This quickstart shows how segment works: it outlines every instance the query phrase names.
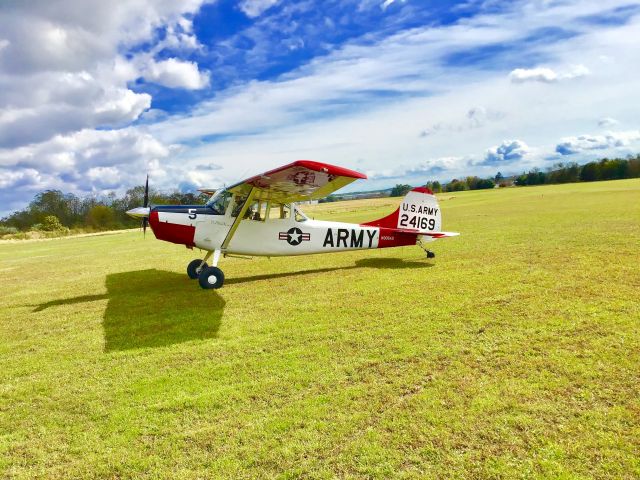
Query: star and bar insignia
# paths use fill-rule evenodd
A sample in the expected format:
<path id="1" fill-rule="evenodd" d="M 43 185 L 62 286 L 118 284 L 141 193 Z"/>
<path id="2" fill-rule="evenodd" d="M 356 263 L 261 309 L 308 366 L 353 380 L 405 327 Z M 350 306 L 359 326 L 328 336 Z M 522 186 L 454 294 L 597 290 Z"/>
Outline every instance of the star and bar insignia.
<path id="1" fill-rule="evenodd" d="M 279 232 L 279 240 L 286 240 L 290 245 L 295 246 L 299 245 L 303 241 L 310 241 L 310 233 L 303 233 L 302 230 L 296 227 L 294 227 L 285 232 Z"/>

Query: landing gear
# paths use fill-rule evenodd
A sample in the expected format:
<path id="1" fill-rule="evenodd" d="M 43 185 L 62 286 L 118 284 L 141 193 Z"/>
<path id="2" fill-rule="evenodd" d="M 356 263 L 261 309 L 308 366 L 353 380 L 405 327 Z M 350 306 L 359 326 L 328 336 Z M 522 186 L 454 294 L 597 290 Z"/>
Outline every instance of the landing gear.
<path id="1" fill-rule="evenodd" d="M 224 282 L 224 273 L 217 266 L 220 256 L 220 250 L 213 251 L 208 251 L 203 260 L 195 259 L 188 264 L 187 273 L 190 279 L 198 279 L 200 286 L 204 289 L 217 289 L 222 287 Z M 213 259 L 212 266 L 208 266 L 207 262 L 211 257 L 213 254 Z"/>
<path id="2" fill-rule="evenodd" d="M 422 241 L 423 240 L 418 239 L 417 244 L 418 245 L 421 247 L 426 254 L 427 258 L 430 259 L 435 258 L 435 253 L 427 249 Z"/>
<path id="3" fill-rule="evenodd" d="M 208 264 L 204 261 L 200 259 L 195 259 L 188 264 L 187 269 L 187 274 L 189 278 L 194 280 L 198 279 L 199 275 L 204 268 L 208 267 Z"/>
<path id="4" fill-rule="evenodd" d="M 212 266 L 203 269 L 200 273 L 198 279 L 200 286 L 204 289 L 218 289 L 222 287 L 224 282 L 224 274 L 220 268 Z"/>

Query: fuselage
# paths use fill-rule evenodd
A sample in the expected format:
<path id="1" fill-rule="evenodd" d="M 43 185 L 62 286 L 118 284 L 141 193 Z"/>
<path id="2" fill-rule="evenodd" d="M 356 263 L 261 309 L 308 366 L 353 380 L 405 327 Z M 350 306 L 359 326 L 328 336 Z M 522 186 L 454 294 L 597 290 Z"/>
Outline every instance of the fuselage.
<path id="1" fill-rule="evenodd" d="M 418 235 L 414 233 L 399 232 L 394 229 L 368 225 L 315 220 L 304 217 L 298 210 L 294 210 L 287 218 L 245 219 L 240 221 L 226 248 L 225 253 L 256 256 L 277 256 L 300 255 L 355 250 L 392 247 L 417 244 Z M 158 206 L 151 209 L 149 217 L 150 226 L 158 239 L 210 251 L 220 249 L 229 233 L 236 218 L 231 215 L 231 209 L 224 214 L 216 214 L 210 207 L 201 205 L 189 206 Z"/>

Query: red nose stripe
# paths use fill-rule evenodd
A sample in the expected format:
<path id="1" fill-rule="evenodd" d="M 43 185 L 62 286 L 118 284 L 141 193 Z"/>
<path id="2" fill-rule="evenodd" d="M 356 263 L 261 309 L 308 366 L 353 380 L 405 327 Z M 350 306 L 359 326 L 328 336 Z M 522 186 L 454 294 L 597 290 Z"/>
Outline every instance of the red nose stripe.
<path id="1" fill-rule="evenodd" d="M 159 222 L 158 211 L 152 211 L 149 218 L 149 222 L 153 232 L 157 239 L 179 244 L 183 244 L 189 246 L 194 246 L 195 227 L 186 225 L 183 225 L 166 222 Z"/>

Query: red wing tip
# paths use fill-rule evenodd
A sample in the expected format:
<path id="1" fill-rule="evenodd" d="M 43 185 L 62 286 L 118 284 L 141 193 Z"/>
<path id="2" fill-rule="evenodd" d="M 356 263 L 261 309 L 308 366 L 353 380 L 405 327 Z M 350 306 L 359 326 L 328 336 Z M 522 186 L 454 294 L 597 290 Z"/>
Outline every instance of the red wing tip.
<path id="1" fill-rule="evenodd" d="M 367 179 L 366 175 L 362 173 L 342 167 L 311 160 L 298 160 L 290 164 L 294 166 L 300 166 L 311 170 L 323 172 L 331 175 L 342 176 L 361 179 Z"/>
<path id="2" fill-rule="evenodd" d="M 422 193 L 433 195 L 433 194 L 432 190 L 426 187 L 416 187 L 412 189 L 412 191 Z"/>

